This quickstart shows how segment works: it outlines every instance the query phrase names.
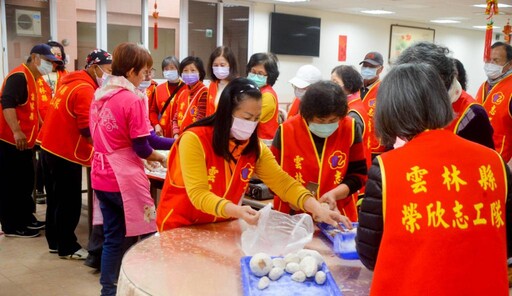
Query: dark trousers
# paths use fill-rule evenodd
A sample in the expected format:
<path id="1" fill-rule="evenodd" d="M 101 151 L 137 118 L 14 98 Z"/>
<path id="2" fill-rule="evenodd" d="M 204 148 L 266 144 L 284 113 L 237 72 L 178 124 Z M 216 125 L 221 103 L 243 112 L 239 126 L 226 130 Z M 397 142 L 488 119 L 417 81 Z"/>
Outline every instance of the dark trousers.
<path id="1" fill-rule="evenodd" d="M 42 162 L 41 150 L 40 146 L 36 145 L 34 148 L 35 153 L 39 156 L 36 159 L 35 180 L 36 184 L 35 187 L 38 193 L 43 193 L 44 191 L 44 175 L 42 167 Z"/>
<path id="2" fill-rule="evenodd" d="M 81 213 L 82 197 L 81 199 L 82 166 L 69 161 L 43 150 L 42 154 L 47 196 L 46 225 L 46 238 L 50 249 L 58 250 L 60 256 L 70 255 L 81 248 L 74 233 L 79 221 Z"/>
<path id="3" fill-rule="evenodd" d="M 141 236 L 131 237 L 125 237 L 126 231 L 123 202 L 122 197 L 120 192 L 107 192 L 95 190 L 96 197 L 98 198 L 103 218 L 104 239 L 101 263 L 101 269 L 100 284 L 102 285 L 101 296 L 107 296 L 116 295 L 116 285 L 120 270 L 122 258 L 126 251 L 141 238 L 148 238 L 152 233 Z"/>
<path id="4" fill-rule="evenodd" d="M 0 222 L 2 225 L 2 230 L 7 233 L 11 233 L 17 230 L 24 230 L 30 223 L 35 221 L 33 214 L 35 206 L 32 195 L 34 184 L 34 175 L 33 152 L 31 149 L 22 151 L 18 150 L 15 146 L 0 140 L 0 188 L 1 192 L 0 197 Z"/>

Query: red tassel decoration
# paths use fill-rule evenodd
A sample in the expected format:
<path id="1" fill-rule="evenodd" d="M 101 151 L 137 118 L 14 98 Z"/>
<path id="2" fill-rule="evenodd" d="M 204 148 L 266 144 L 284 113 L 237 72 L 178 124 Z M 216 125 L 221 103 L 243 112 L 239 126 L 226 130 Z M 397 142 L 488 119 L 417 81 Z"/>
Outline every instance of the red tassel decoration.
<path id="1" fill-rule="evenodd" d="M 155 12 L 154 10 L 153 14 L 152 14 L 155 20 L 154 25 L 154 49 L 157 49 L 158 47 L 158 25 L 157 20 L 159 16 L 159 12 L 157 10 L 157 1 L 155 0 L 154 6 Z"/>
<path id="2" fill-rule="evenodd" d="M 493 31 L 493 22 L 492 20 L 487 23 L 485 35 L 484 50 L 484 54 L 483 59 L 484 57 L 484 62 L 489 62 L 490 60 L 491 51 L 491 47 Z"/>

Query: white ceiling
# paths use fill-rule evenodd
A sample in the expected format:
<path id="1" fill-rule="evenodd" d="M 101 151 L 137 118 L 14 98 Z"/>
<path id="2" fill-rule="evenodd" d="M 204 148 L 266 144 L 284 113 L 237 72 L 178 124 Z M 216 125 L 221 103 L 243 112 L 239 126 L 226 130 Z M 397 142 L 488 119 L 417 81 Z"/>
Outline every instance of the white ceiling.
<path id="1" fill-rule="evenodd" d="M 383 10 L 395 12 L 394 14 L 374 16 L 397 20 L 404 20 L 435 25 L 439 25 L 476 30 L 473 26 L 481 26 L 486 24 L 485 8 L 474 7 L 473 4 L 485 4 L 486 0 L 309 0 L 309 2 L 295 3 L 287 3 L 271 0 L 251 0 L 257 2 L 271 3 L 279 5 L 285 5 L 309 8 L 327 11 L 369 16 L 368 14 L 361 13 L 362 10 Z M 494 31 L 501 31 L 509 18 L 512 18 L 512 8 L 500 8 L 499 15 L 493 16 L 494 25 L 502 28 Z M 460 21 L 458 24 L 436 24 L 429 21 L 439 19 L 448 19 Z M 498 0 L 498 5 L 503 4 L 512 5 L 512 0 Z"/>

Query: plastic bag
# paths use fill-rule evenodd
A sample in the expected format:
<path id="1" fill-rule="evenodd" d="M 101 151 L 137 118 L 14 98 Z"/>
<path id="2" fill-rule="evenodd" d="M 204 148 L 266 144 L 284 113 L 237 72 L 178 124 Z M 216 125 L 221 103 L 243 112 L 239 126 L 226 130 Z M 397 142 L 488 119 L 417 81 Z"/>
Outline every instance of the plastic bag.
<path id="1" fill-rule="evenodd" d="M 262 252 L 275 256 L 279 255 L 283 255 L 301 250 L 306 244 L 312 240 L 314 229 L 313 221 L 310 215 L 306 214 L 298 214 L 293 216 L 272 210 L 270 205 L 266 205 L 260 212 L 260 216 L 257 226 L 248 225 L 241 235 L 241 246 L 244 253 L 249 256 L 257 253 Z"/>

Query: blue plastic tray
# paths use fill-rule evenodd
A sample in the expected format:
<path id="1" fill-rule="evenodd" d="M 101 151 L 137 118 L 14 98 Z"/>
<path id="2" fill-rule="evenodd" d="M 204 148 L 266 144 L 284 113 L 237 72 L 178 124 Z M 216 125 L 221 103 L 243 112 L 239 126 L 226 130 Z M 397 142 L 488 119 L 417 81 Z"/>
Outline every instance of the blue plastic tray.
<path id="1" fill-rule="evenodd" d="M 317 225 L 321 231 L 333 244 L 333 252 L 338 256 L 344 259 L 353 260 L 360 259 L 355 248 L 355 233 L 351 232 L 343 232 L 331 225 L 323 223 L 318 223 Z M 352 224 L 354 228 L 358 227 L 358 222 L 353 222 Z M 344 225 L 340 226 L 345 229 Z"/>
<path id="2" fill-rule="evenodd" d="M 260 277 L 256 276 L 251 272 L 249 263 L 252 257 L 250 256 L 241 257 L 241 276 L 244 295 L 248 296 L 261 295 L 270 295 L 305 296 L 309 295 L 314 296 L 321 296 L 342 295 L 342 294 L 326 265 L 323 262 L 322 269 L 326 274 L 326 281 L 323 285 L 319 285 L 314 281 L 314 277 L 308 278 L 302 283 L 296 282 L 291 279 L 291 274 L 285 272 L 279 280 L 275 281 L 271 280 L 269 285 L 266 289 L 260 290 L 257 288 Z"/>

